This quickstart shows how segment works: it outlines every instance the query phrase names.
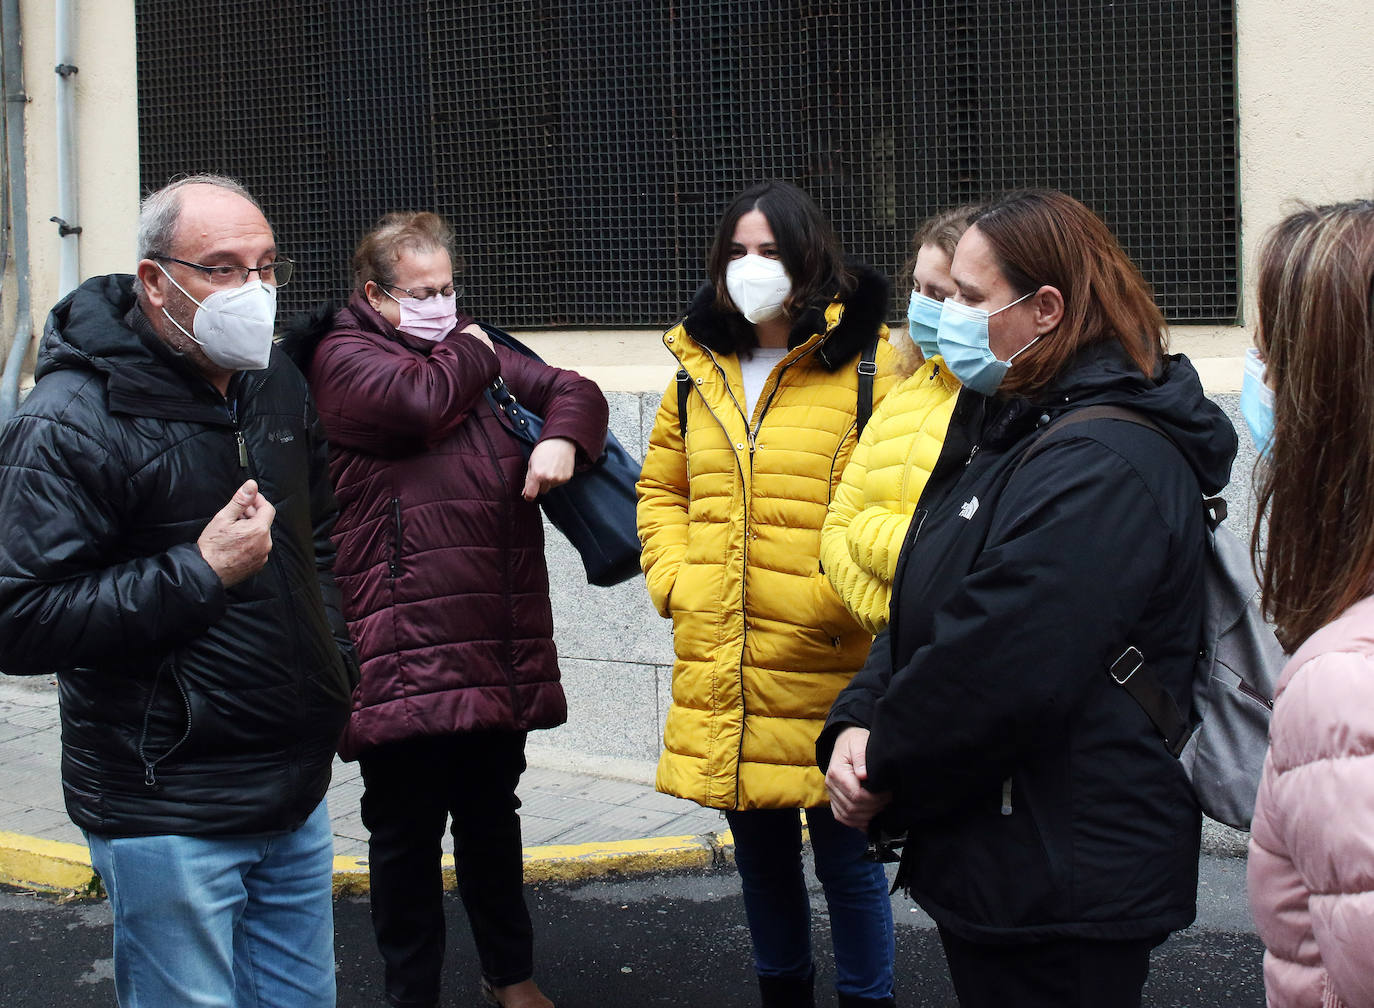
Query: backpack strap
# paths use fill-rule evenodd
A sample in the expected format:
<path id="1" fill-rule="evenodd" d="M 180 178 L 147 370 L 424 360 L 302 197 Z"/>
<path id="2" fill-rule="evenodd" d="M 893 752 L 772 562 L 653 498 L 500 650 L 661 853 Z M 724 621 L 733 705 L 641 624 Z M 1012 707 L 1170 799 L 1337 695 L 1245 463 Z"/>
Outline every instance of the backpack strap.
<path id="1" fill-rule="evenodd" d="M 1163 739 L 1168 752 L 1176 758 L 1180 756 L 1194 730 L 1172 696 L 1160 683 L 1158 679 L 1146 665 L 1143 654 L 1134 646 L 1128 646 L 1108 669 L 1111 679 L 1126 691 L 1147 716 Z"/>
<path id="2" fill-rule="evenodd" d="M 1223 497 L 1204 498 L 1205 519 L 1210 532 L 1215 532 L 1228 515 L 1228 506 L 1226 501 Z"/>
<path id="3" fill-rule="evenodd" d="M 1097 419 L 1117 419 L 1151 429 L 1172 443 L 1167 434 L 1157 425 L 1141 413 L 1124 407 L 1106 404 L 1078 408 L 1066 413 L 1045 428 L 1018 460 L 1012 471 L 1012 476 L 1022 466 L 1046 447 L 1050 436 L 1068 426 Z M 1222 502 L 1223 516 L 1224 519 L 1224 502 Z"/>
<path id="4" fill-rule="evenodd" d="M 1167 750 L 1175 757 L 1179 757 L 1195 729 L 1171 695 L 1147 666 L 1144 655 L 1133 645 L 1127 647 L 1108 669 L 1113 682 L 1124 689 L 1144 712 L 1163 739 Z M 1052 434 L 1074 424 L 1097 419 L 1116 419 L 1150 429 L 1173 443 L 1165 431 L 1141 413 L 1124 407 L 1103 404 L 1076 409 L 1058 418 L 1043 431 L 1017 461 L 1012 474 L 1043 449 Z M 1206 524 L 1210 532 L 1226 517 L 1226 503 L 1220 497 L 1204 500 Z"/>
<path id="5" fill-rule="evenodd" d="M 685 368 L 679 368 L 676 373 L 678 416 L 680 435 L 684 445 L 686 441 L 687 423 L 687 406 L 691 385 L 690 377 Z"/>
<path id="6" fill-rule="evenodd" d="M 858 376 L 856 410 L 856 440 L 861 435 L 873 412 L 874 382 L 877 371 L 876 364 L 876 356 L 879 337 L 875 334 L 872 340 L 865 348 L 857 368 Z"/>

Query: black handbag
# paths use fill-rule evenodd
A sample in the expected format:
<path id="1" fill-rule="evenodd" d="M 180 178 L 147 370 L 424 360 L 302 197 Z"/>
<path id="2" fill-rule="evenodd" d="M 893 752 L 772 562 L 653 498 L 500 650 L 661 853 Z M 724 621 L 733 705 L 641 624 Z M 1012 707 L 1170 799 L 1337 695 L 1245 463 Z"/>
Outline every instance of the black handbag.
<path id="1" fill-rule="evenodd" d="M 569 482 L 545 492 L 537 499 L 548 519 L 580 553 L 589 584 L 610 587 L 640 574 L 639 558 L 641 549 L 636 524 L 636 485 L 641 467 L 608 429 L 603 454 L 592 466 L 575 474 Z M 504 425 L 523 444 L 527 457 L 541 436 L 543 419 L 519 403 L 499 375 L 483 394 Z M 490 339 L 525 357 L 544 363 L 534 351 L 501 329 L 480 322 Z"/>

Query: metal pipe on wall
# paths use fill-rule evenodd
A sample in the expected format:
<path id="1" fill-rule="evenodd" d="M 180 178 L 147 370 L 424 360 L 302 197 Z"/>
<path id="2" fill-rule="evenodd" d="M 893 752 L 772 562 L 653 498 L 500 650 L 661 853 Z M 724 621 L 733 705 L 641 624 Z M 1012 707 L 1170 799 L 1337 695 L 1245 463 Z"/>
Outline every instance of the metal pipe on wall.
<path id="1" fill-rule="evenodd" d="M 1 0 L 0 8 L 0 52 L 3 56 L 3 78 L 5 141 L 8 165 L 7 178 L 0 182 L 8 184 L 11 236 L 10 240 L 16 276 L 15 330 L 0 382 L 0 425 L 8 420 L 17 407 L 20 377 L 32 340 L 29 276 L 29 264 L 24 112 L 28 99 L 24 89 L 20 16 L 20 0 Z"/>
<path id="2" fill-rule="evenodd" d="M 76 151 L 74 127 L 74 96 L 76 67 L 72 61 L 73 47 L 71 34 L 74 26 L 71 0 L 56 0 L 55 18 L 57 88 L 56 93 L 58 214 L 50 219 L 58 225 L 60 240 L 59 275 L 59 299 L 74 289 L 80 282 L 79 255 L 79 237 L 81 229 L 77 222 Z"/>

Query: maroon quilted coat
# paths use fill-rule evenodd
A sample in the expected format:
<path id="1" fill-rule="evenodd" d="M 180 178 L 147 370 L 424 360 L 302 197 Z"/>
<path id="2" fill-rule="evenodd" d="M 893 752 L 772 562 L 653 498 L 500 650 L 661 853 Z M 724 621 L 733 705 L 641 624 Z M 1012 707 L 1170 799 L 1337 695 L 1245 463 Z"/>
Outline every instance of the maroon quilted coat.
<path id="1" fill-rule="evenodd" d="M 572 372 L 549 367 L 499 347 L 494 353 L 469 335 L 455 332 L 438 344 L 416 349 L 356 293 L 315 350 L 308 374 L 330 444 L 330 466 L 340 506 L 335 575 L 343 594 L 344 610 L 363 668 L 340 751 L 347 760 L 378 744 L 421 736 L 473 731 L 522 731 L 556 726 L 566 720 L 566 704 L 558 678 L 540 507 L 521 498 L 527 459 L 519 442 L 502 427 L 481 392 L 500 373 L 518 400 L 545 418 L 544 436 L 572 439 L 582 462 L 600 456 L 607 428 L 607 403 L 596 384 Z"/>

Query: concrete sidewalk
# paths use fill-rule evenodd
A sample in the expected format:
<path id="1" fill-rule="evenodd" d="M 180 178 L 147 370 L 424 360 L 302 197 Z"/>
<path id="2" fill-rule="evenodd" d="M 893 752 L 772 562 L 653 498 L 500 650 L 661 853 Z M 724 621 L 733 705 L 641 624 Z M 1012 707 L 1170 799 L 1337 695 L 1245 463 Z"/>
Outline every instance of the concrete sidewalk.
<path id="1" fill-rule="evenodd" d="M 520 785 L 527 879 L 575 879 L 610 873 L 705 867 L 725 861 L 729 839 L 722 814 L 653 791 L 650 764 L 641 761 L 570 757 L 568 751 L 540 749 L 536 733 L 528 750 L 530 767 Z M 0 678 L 0 859 L 0 883 L 50 890 L 85 890 L 91 887 L 92 875 L 84 839 L 65 812 L 60 781 L 60 730 L 56 687 L 52 678 Z M 363 787 L 356 763 L 336 762 L 328 799 L 335 835 L 335 886 L 338 893 L 366 890 L 366 832 L 359 813 Z"/>

